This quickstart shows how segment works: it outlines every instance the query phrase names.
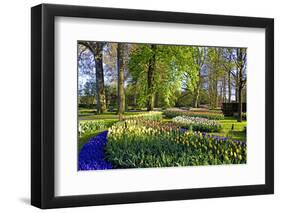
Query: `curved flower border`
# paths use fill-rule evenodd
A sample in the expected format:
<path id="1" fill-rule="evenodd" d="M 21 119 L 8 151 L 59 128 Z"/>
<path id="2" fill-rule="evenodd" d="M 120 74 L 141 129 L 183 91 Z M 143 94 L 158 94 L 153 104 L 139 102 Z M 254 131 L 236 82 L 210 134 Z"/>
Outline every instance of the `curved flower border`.
<path id="1" fill-rule="evenodd" d="M 113 165 L 109 162 L 105 160 L 105 154 L 104 150 L 107 142 L 107 139 L 108 131 L 105 131 L 91 138 L 82 148 L 79 153 L 78 160 L 78 170 L 100 170 L 113 169 Z M 213 138 L 217 140 L 218 141 L 224 142 L 230 138 L 213 135 L 204 132 L 200 134 L 204 137 Z M 233 140 L 233 142 L 243 147 L 246 147 L 246 142 L 241 141 Z M 185 128 L 181 128 L 179 132 L 183 132 L 187 131 Z"/>
<path id="2" fill-rule="evenodd" d="M 78 170 L 102 170 L 111 169 L 113 168 L 112 164 L 108 162 L 105 160 L 105 156 L 104 149 L 107 141 L 107 137 L 108 131 L 105 131 L 91 138 L 88 143 L 85 144 L 82 148 L 79 153 L 78 160 Z"/>

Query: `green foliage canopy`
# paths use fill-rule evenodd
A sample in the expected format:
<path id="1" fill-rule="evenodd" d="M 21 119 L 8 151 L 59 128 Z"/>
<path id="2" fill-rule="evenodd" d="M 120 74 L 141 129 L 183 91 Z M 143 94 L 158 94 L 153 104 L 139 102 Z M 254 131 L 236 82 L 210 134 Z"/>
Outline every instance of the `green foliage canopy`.
<path id="1" fill-rule="evenodd" d="M 186 46 L 177 46 L 157 45 L 156 53 L 156 63 L 155 70 L 153 91 L 159 95 L 162 102 L 164 106 L 168 107 L 174 104 L 177 98 L 176 93 L 181 90 L 182 82 L 184 81 L 187 87 L 191 90 L 193 90 L 198 80 L 197 68 L 190 62 L 193 54 L 194 48 Z M 138 93 L 137 101 L 139 105 L 144 106 L 146 102 L 147 88 L 147 83 L 146 85 L 149 61 L 153 54 L 150 45 L 144 44 L 134 47 L 130 55 L 129 66 L 129 70 L 132 78 L 131 81 Z"/>

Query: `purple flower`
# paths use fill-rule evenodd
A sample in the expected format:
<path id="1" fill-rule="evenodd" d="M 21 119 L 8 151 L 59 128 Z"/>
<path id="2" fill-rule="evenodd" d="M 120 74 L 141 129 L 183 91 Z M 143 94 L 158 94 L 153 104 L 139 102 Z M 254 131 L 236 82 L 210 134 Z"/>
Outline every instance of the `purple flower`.
<path id="1" fill-rule="evenodd" d="M 187 131 L 187 129 L 185 128 L 180 127 L 182 128 L 179 129 L 180 133 L 183 133 Z"/>
<path id="2" fill-rule="evenodd" d="M 111 163 L 106 161 L 105 159 L 105 155 L 104 150 L 107 140 L 107 135 L 108 131 L 104 131 L 96 136 L 91 138 L 82 148 L 79 153 L 78 160 L 78 170 L 99 170 L 112 169 L 113 167 Z"/>

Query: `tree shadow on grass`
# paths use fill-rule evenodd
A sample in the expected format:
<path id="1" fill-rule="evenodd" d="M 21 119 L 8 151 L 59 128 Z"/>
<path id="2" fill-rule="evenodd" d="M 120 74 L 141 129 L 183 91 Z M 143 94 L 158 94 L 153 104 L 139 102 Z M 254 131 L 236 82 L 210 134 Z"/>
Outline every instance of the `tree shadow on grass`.
<path id="1" fill-rule="evenodd" d="M 229 131 L 227 134 L 227 136 L 232 138 L 232 139 L 246 142 L 246 132 L 242 131 Z"/>

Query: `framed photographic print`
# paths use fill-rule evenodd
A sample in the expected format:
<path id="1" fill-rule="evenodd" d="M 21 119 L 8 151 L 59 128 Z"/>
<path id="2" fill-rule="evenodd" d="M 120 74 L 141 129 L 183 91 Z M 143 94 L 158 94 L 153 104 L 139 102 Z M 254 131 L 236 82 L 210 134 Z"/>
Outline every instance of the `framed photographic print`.
<path id="1" fill-rule="evenodd" d="M 40 208 L 52 208 L 97 205 L 207 198 L 269 194 L 274 193 L 274 20 L 269 18 L 260 18 L 138 10 L 42 4 L 31 8 L 31 30 L 32 49 L 31 77 L 32 87 L 31 194 L 31 204 Z"/>

